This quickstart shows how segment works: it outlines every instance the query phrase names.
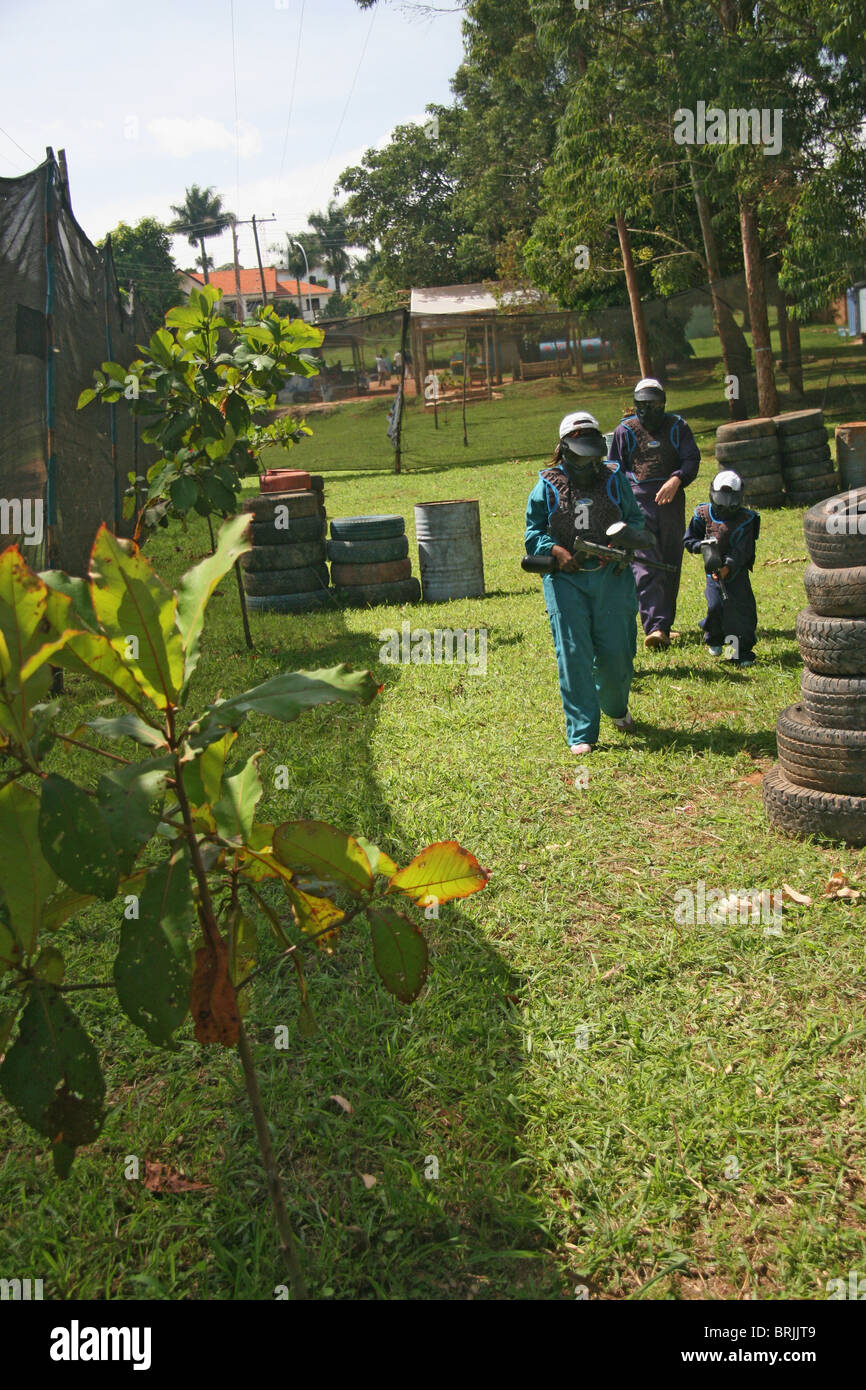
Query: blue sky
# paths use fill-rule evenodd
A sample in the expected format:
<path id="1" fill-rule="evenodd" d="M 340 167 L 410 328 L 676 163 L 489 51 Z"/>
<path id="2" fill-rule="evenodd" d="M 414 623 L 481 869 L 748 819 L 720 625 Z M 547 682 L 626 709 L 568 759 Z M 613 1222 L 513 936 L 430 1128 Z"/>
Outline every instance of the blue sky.
<path id="1" fill-rule="evenodd" d="M 277 221 L 262 228 L 264 246 L 306 226 L 306 213 L 325 206 L 339 173 L 371 146 L 383 143 L 396 124 L 422 119 L 426 104 L 450 100 L 449 81 L 461 58 L 460 13 L 443 0 L 436 14 L 393 0 L 362 13 L 351 0 L 234 0 L 237 119 L 232 64 L 232 0 L 149 0 L 137 5 L 105 0 L 1 0 L 0 43 L 4 57 L 0 107 L 0 139 L 0 176 L 10 177 L 42 161 L 46 144 L 67 150 L 73 210 L 92 241 L 123 220 L 131 224 L 147 214 L 170 220 L 170 203 L 181 201 L 188 184 L 213 185 L 240 218 L 276 216 Z M 251 229 L 239 228 L 242 265 L 255 264 Z M 217 265 L 231 259 L 231 238 L 207 243 Z M 177 263 L 191 267 L 195 253 L 182 238 L 175 241 Z"/>

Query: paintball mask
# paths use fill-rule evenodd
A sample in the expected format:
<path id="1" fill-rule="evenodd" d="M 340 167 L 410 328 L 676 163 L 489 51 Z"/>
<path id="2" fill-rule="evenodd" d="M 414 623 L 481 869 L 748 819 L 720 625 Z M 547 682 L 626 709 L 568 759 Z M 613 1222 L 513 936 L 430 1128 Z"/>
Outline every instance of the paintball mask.
<path id="1" fill-rule="evenodd" d="M 634 391 L 635 412 L 641 424 L 651 433 L 660 429 L 664 421 L 666 410 L 666 395 L 663 387 L 658 380 L 650 378 L 640 380 Z"/>
<path id="2" fill-rule="evenodd" d="M 587 412 L 575 412 L 562 419 L 559 431 L 562 461 L 571 480 L 578 486 L 584 488 L 591 487 L 603 470 L 607 454 L 606 442 L 594 417 Z"/>
<path id="3" fill-rule="evenodd" d="M 723 470 L 716 475 L 710 487 L 710 503 L 714 514 L 720 521 L 728 521 L 732 519 L 743 504 L 744 484 L 739 475 L 732 470 Z"/>

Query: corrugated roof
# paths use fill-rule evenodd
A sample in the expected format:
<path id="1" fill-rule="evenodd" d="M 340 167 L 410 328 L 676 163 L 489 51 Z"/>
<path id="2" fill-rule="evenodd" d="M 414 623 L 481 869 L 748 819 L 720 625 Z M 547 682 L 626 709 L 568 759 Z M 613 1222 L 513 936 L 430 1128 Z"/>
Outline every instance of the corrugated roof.
<path id="1" fill-rule="evenodd" d="M 422 288 L 413 288 L 411 292 L 411 314 L 425 316 L 465 314 L 494 313 L 504 304 L 513 305 L 523 303 L 531 304 L 538 302 L 538 297 L 523 289 L 510 290 L 502 286 L 496 286 L 500 293 L 498 299 L 485 284 L 471 284 Z"/>

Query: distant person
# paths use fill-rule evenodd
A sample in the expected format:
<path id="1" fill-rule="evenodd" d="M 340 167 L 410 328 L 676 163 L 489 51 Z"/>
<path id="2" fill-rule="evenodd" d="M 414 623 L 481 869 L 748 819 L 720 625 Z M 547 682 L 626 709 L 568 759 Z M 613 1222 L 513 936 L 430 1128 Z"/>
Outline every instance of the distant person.
<path id="1" fill-rule="evenodd" d="M 387 361 L 382 350 L 376 357 L 376 367 L 378 375 L 378 386 L 387 386 L 390 378 L 390 373 Z"/>
<path id="2" fill-rule="evenodd" d="M 398 376 L 402 376 L 403 366 L 403 356 L 399 349 L 394 355 L 393 364 L 393 372 Z"/>
<path id="3" fill-rule="evenodd" d="M 598 740 L 602 711 L 626 734 L 636 727 L 628 706 L 636 644 L 637 603 L 633 573 L 627 564 L 619 573 L 612 563 L 597 557 L 575 558 L 575 536 L 605 547 L 610 544 L 606 528 L 623 520 L 644 540 L 642 517 L 623 469 L 615 462 L 606 462 L 607 447 L 594 417 L 586 412 L 574 412 L 561 420 L 557 449 L 529 496 L 526 515 L 525 546 L 529 556 L 552 555 L 557 563 L 556 572 L 544 575 L 543 588 L 556 653 L 566 733 L 571 753 L 580 756 L 589 753 Z"/>
<path id="4" fill-rule="evenodd" d="M 616 430 L 609 455 L 623 466 L 651 537 L 651 547 L 642 556 L 652 555 L 675 569 L 670 573 L 646 566 L 639 552 L 632 563 L 636 582 L 640 615 L 647 649 L 668 647 L 676 610 L 682 558 L 682 538 L 685 525 L 685 487 L 696 479 L 701 455 L 690 427 L 681 416 L 666 412 L 666 393 L 659 380 L 649 378 L 639 381 L 634 391 L 635 413 L 623 419 Z"/>
<path id="5" fill-rule="evenodd" d="M 684 539 L 684 546 L 692 554 L 703 554 L 705 560 L 707 613 L 699 625 L 703 633 L 703 640 L 712 656 L 721 656 L 726 641 L 734 638 L 734 660 L 739 667 L 751 667 L 755 661 L 754 648 L 756 640 L 757 610 L 749 575 L 754 565 L 756 544 L 760 528 L 760 515 L 743 505 L 744 486 L 741 477 L 732 470 L 723 470 L 716 475 L 710 488 L 710 499 L 696 508 Z"/>

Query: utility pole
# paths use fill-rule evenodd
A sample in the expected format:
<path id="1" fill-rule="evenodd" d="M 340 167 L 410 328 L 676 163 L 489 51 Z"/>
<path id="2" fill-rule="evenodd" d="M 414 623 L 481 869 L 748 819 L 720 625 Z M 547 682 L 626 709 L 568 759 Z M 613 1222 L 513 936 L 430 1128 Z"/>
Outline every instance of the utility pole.
<path id="1" fill-rule="evenodd" d="M 297 291 L 298 305 L 300 316 L 303 322 L 303 306 L 300 288 L 300 277 L 298 276 L 296 280 L 296 287 Z M 287 270 L 290 274 L 291 251 L 292 241 L 289 234 L 286 234 L 287 242 Z"/>
<path id="2" fill-rule="evenodd" d="M 242 323 L 246 317 L 245 310 L 245 302 L 242 298 L 237 231 L 237 221 L 233 217 L 231 225 L 233 244 L 234 274 L 236 295 L 236 316 Z"/>
<path id="3" fill-rule="evenodd" d="M 266 306 L 268 302 L 264 271 L 259 242 L 256 215 L 251 218 L 260 275 L 263 305 Z"/>

